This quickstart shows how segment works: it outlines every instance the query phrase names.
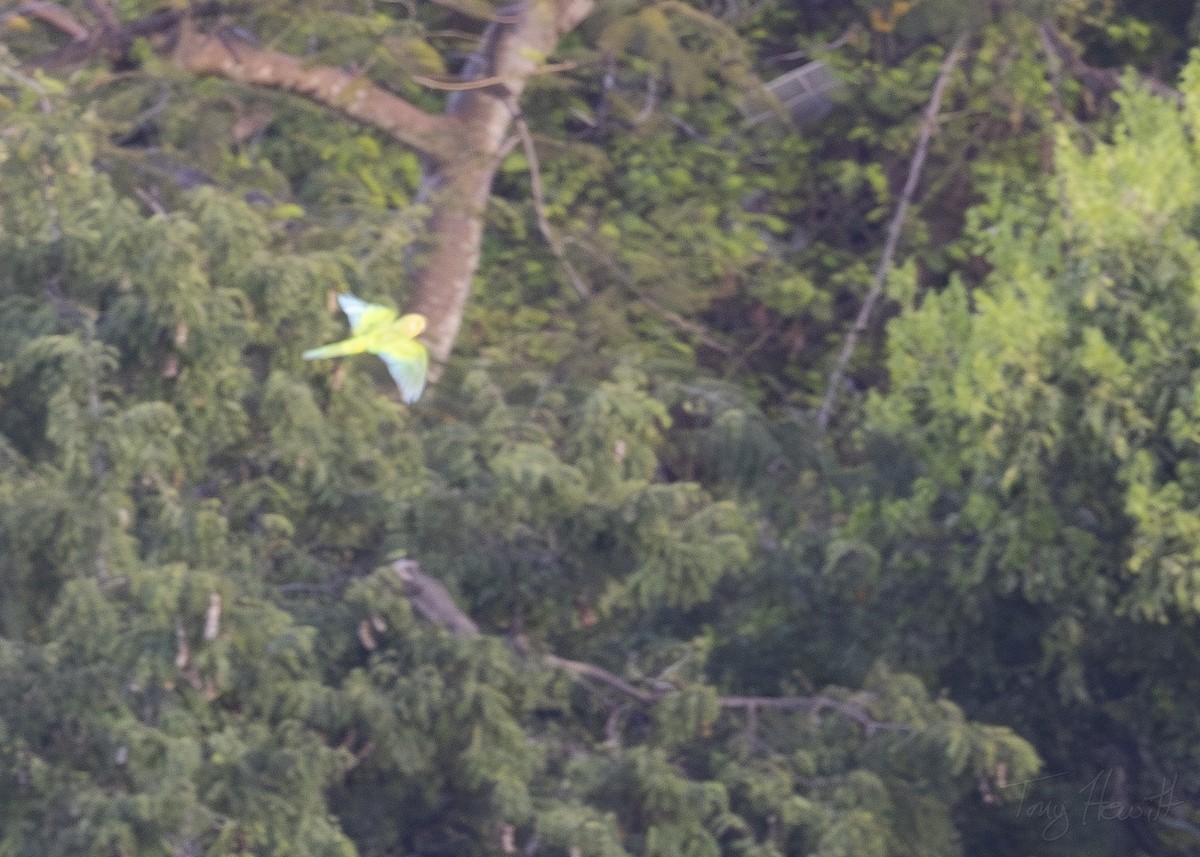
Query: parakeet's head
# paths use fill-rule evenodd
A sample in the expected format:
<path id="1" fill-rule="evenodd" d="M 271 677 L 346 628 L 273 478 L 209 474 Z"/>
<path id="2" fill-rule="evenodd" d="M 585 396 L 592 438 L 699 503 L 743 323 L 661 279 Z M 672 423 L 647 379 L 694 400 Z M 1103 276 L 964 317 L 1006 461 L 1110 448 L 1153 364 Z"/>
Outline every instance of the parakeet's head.
<path id="1" fill-rule="evenodd" d="M 412 313 L 401 316 L 397 321 L 400 331 L 405 337 L 414 338 L 425 330 L 427 322 L 425 316 L 416 313 Z"/>

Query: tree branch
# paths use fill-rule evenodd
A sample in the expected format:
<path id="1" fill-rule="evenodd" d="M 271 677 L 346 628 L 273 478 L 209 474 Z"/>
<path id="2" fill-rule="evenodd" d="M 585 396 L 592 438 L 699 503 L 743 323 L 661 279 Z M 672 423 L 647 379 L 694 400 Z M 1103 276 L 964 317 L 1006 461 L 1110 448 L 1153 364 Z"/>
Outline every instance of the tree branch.
<path id="1" fill-rule="evenodd" d="M 457 604 L 444 585 L 420 571 L 417 561 L 402 560 L 392 563 L 392 569 L 405 586 L 404 591 L 418 615 L 430 623 L 443 627 L 454 636 L 469 638 L 481 635 L 478 626 Z M 759 696 L 727 696 L 717 698 L 722 709 L 742 709 L 753 719 L 761 709 L 807 713 L 815 717 L 826 711 L 832 711 L 858 724 L 869 738 L 879 731 L 910 731 L 911 727 L 904 724 L 877 720 L 860 704 L 839 700 L 826 695 L 773 697 Z M 584 684 L 596 683 L 612 689 L 644 706 L 654 707 L 675 688 L 664 680 L 656 689 L 639 688 L 620 676 L 594 664 L 565 658 L 549 653 L 542 656 L 541 662 L 550 668 L 563 671 Z"/>
<path id="2" fill-rule="evenodd" d="M 771 56 L 764 58 L 769 62 L 785 62 L 808 58 L 821 53 L 828 53 L 839 49 L 850 41 L 864 33 L 865 29 L 860 22 L 854 21 L 837 37 L 831 41 L 803 49 Z"/>
<path id="3" fill-rule="evenodd" d="M 104 28 L 94 31 L 87 28 L 71 17 L 69 12 L 50 3 L 31 4 L 41 8 L 41 14 L 31 11 L 43 21 L 72 36 L 72 42 L 25 64 L 31 68 L 56 69 L 84 62 L 104 53 L 122 53 L 136 38 L 160 35 L 169 32 L 179 25 L 186 15 L 182 10 L 167 8 L 156 11 L 144 17 L 112 29 Z M 190 6 L 189 14 L 196 18 L 216 15 L 221 8 L 217 2 L 205 2 Z"/>
<path id="4" fill-rule="evenodd" d="M 336 67 L 305 64 L 300 58 L 242 41 L 237 42 L 199 31 L 194 20 L 214 11 L 210 4 L 193 8 L 189 14 L 169 8 L 122 25 L 108 5 L 101 0 L 88 0 L 88 7 L 100 21 L 100 30 L 91 32 L 62 9 L 50 3 L 26 4 L 30 12 L 71 36 L 75 41 L 29 64 L 35 67 L 54 68 L 74 64 L 106 52 L 123 52 L 136 37 L 170 34 L 173 41 L 172 59 L 182 68 L 197 75 L 210 75 L 245 84 L 277 89 L 299 95 L 373 127 L 435 159 L 444 159 L 452 149 L 450 123 L 443 117 L 432 115 L 369 81 L 365 76 Z"/>
<path id="5" fill-rule="evenodd" d="M 27 87 L 37 93 L 39 97 L 39 104 L 44 114 L 49 115 L 54 111 L 46 88 L 42 83 L 35 79 L 23 74 L 15 69 L 0 64 L 0 75 L 8 78 L 23 86 Z"/>
<path id="6" fill-rule="evenodd" d="M 74 41 L 82 41 L 88 39 L 91 32 L 66 9 L 53 2 L 31 2 L 22 5 L 0 17 L 1 21 L 17 16 L 27 16 L 41 21 L 51 27 L 67 35 Z"/>
<path id="7" fill-rule="evenodd" d="M 465 80 L 446 78 L 436 78 L 420 75 L 414 75 L 410 78 L 416 83 L 429 88 L 444 91 L 463 91 L 481 89 L 503 85 L 506 81 L 498 75 L 470 80 Z M 533 73 L 538 75 L 576 69 L 580 66 L 578 62 L 568 61 L 541 66 Z"/>
<path id="8" fill-rule="evenodd" d="M 613 673 L 592 664 L 565 659 L 552 654 L 546 654 L 542 660 L 546 665 L 566 672 L 576 679 L 591 679 L 614 689 L 648 706 L 656 705 L 665 694 L 638 688 Z"/>
<path id="9" fill-rule="evenodd" d="M 172 58 L 183 68 L 195 74 L 218 76 L 235 82 L 278 89 L 300 95 L 381 130 L 397 140 L 435 158 L 445 158 L 450 142 L 445 119 L 427 113 L 405 100 L 373 84 L 362 75 L 330 66 L 308 65 L 291 55 L 241 42 L 235 49 L 223 39 L 199 32 L 189 19 L 181 24 Z"/>
<path id="10" fill-rule="evenodd" d="M 964 34 L 957 39 L 944 59 L 935 82 L 920 129 L 917 145 L 909 169 L 907 179 L 888 229 L 886 241 L 872 285 L 849 332 L 829 377 L 826 393 L 817 416 L 817 424 L 820 430 L 827 429 L 836 396 L 841 386 L 859 336 L 866 331 L 872 311 L 883 293 L 888 273 L 897 248 L 906 213 L 914 195 L 927 155 L 929 143 L 937 120 L 942 98 L 951 73 L 960 60 L 968 36 Z"/>
<path id="11" fill-rule="evenodd" d="M 862 726 L 866 737 L 872 737 L 877 731 L 910 731 L 911 727 L 905 724 L 878 720 L 871 716 L 863 706 L 824 695 L 771 697 L 759 696 L 726 696 L 718 698 L 718 705 L 724 709 L 741 709 L 746 711 L 747 717 L 756 719 L 758 711 L 764 709 L 805 713 L 815 717 L 825 711 L 832 711 Z M 542 660 L 546 665 L 566 672 L 578 680 L 591 680 L 616 690 L 646 706 L 654 706 L 668 694 L 668 690 L 652 691 L 636 687 L 620 677 L 596 665 L 562 658 L 548 653 Z"/>

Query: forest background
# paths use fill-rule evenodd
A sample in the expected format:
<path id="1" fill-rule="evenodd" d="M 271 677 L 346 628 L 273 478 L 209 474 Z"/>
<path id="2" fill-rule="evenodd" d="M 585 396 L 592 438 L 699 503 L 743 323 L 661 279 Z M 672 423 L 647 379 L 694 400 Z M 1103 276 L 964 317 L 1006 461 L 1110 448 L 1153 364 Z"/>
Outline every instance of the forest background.
<path id="1" fill-rule="evenodd" d="M 1200 853 L 1200 192 L 1200 15 L 1196 3 L 1143 0 L 853 0 L 439 0 L 156 3 L 63 0 L 0 9 L 0 855 L 470 855 L 690 857 L 804 855 L 1154 855 Z M 373 357 L 306 364 L 300 352 L 345 334 L 333 297 L 341 291 L 427 316 L 436 383 L 408 408 Z M 828 108 L 790 111 L 763 84 L 816 60 L 833 75 Z"/>

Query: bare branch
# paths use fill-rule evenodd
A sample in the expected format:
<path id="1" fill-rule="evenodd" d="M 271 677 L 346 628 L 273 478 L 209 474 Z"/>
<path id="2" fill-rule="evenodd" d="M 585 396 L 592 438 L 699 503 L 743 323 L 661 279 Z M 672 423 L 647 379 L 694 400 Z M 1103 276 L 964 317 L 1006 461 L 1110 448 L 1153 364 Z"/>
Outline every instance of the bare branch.
<path id="1" fill-rule="evenodd" d="M 165 216 L 167 212 L 165 208 L 159 200 L 151 193 L 139 187 L 135 187 L 133 190 L 134 195 L 145 204 L 152 213 L 159 216 Z M 164 377 L 175 377 L 173 375 Z"/>
<path id="2" fill-rule="evenodd" d="M 197 75 L 210 75 L 245 84 L 273 88 L 300 95 L 376 128 L 438 160 L 453 151 L 448 120 L 425 112 L 411 103 L 370 82 L 364 75 L 335 67 L 305 64 L 300 58 L 242 41 L 235 45 L 230 38 L 201 32 L 196 26 L 195 18 L 212 12 L 208 6 L 194 7 L 190 15 L 168 8 L 123 25 L 103 0 L 89 0 L 88 6 L 101 21 L 101 32 L 93 33 L 51 3 L 28 4 L 31 14 L 39 14 L 76 40 L 29 65 L 48 69 L 82 62 L 106 51 L 122 53 L 136 36 L 173 35 L 173 60 L 181 67 Z"/>
<path id="3" fill-rule="evenodd" d="M 495 86 L 503 86 L 506 82 L 505 78 L 495 75 L 483 78 L 468 80 L 445 78 L 436 78 L 414 74 L 411 79 L 422 86 L 443 91 L 463 91 L 483 89 Z M 579 63 L 572 61 L 541 65 L 531 76 L 575 69 L 579 67 Z"/>
<path id="4" fill-rule="evenodd" d="M 817 416 L 817 425 L 822 430 L 827 429 L 835 400 L 859 337 L 866 330 L 873 309 L 883 294 L 888 272 L 895 254 L 907 211 L 915 192 L 926 158 L 931 137 L 936 124 L 943 95 L 951 73 L 958 64 L 968 37 L 963 33 L 956 41 L 944 59 L 935 82 L 920 129 L 917 145 L 909 169 L 907 179 L 889 226 L 884 249 L 872 283 L 851 329 L 848 333 L 829 378 L 826 393 Z"/>
<path id="5" fill-rule="evenodd" d="M 635 288 L 632 277 L 612 258 L 587 242 L 574 236 L 569 236 L 563 240 L 564 245 L 568 243 L 580 247 L 606 266 L 625 286 L 629 287 L 636 298 L 670 325 L 682 332 L 693 336 L 704 345 L 726 356 L 733 356 L 733 348 L 717 340 L 707 327 L 697 322 L 688 320 L 681 315 L 665 307 L 653 298 Z"/>
<path id="6" fill-rule="evenodd" d="M 362 619 L 357 626 L 357 635 L 360 642 L 366 651 L 375 651 L 378 647 L 378 643 L 373 635 L 371 623 L 366 619 Z"/>
<path id="7" fill-rule="evenodd" d="M 1043 24 L 1038 26 L 1039 41 L 1047 58 L 1047 68 L 1051 86 L 1051 104 L 1055 119 L 1061 122 L 1067 114 L 1061 98 L 1062 82 L 1062 70 L 1063 62 L 1052 40 L 1047 26 Z"/>
<path id="8" fill-rule="evenodd" d="M 373 84 L 364 75 L 329 66 L 308 65 L 291 55 L 240 42 L 235 50 L 221 38 L 199 32 L 190 21 L 183 21 L 173 55 L 175 61 L 183 68 L 196 74 L 217 76 L 241 83 L 274 88 L 300 95 L 338 111 L 353 119 L 369 124 L 428 155 L 441 158 L 446 152 L 448 144 L 444 120 L 427 113 L 401 98 Z"/>
<path id="9" fill-rule="evenodd" d="M 771 697 L 761 696 L 727 696 L 718 698 L 718 705 L 724 709 L 741 709 L 747 712 L 748 730 L 754 730 L 759 711 L 766 709 L 791 712 L 800 712 L 815 716 L 827 711 L 832 711 L 858 724 L 868 738 L 880 731 L 910 731 L 911 727 L 905 724 L 877 720 L 861 705 L 824 695 Z M 636 687 L 620 677 L 596 665 L 562 658 L 548 653 L 542 660 L 548 666 L 565 671 L 578 680 L 589 680 L 603 684 L 647 706 L 654 706 L 668 694 L 668 689 L 652 691 Z"/>
<path id="10" fill-rule="evenodd" d="M 824 695 L 775 697 L 755 696 L 728 696 L 717 699 L 722 709 L 744 709 L 751 720 L 756 720 L 759 711 L 769 709 L 780 711 L 801 712 L 816 716 L 826 711 L 832 711 L 860 725 L 868 738 L 880 731 L 910 731 L 909 725 L 876 720 L 862 705 Z M 452 635 L 469 638 L 480 635 L 479 628 L 454 600 L 442 584 L 420 571 L 419 564 L 412 560 L 400 560 L 392 564 L 392 569 L 405 586 L 405 594 L 421 617 L 448 630 Z M 578 681 L 594 689 L 597 684 L 613 690 L 644 706 L 654 707 L 676 688 L 664 679 L 679 663 L 667 668 L 654 689 L 641 688 L 610 671 L 590 663 L 565 658 L 549 653 L 542 656 L 541 661 L 545 666 L 565 672 Z M 617 706 L 611 714 L 606 730 L 611 737 L 615 730 L 615 719 L 626 706 Z M 366 626 L 365 620 L 359 627 L 360 638 Z"/>
<path id="11" fill-rule="evenodd" d="M 653 114 L 656 108 L 658 99 L 658 85 L 659 81 L 657 75 L 651 73 L 648 78 L 645 97 L 642 109 L 631 120 L 633 125 L 639 126 L 646 122 Z"/>
<path id="12" fill-rule="evenodd" d="M 41 21 L 51 27 L 67 35 L 77 42 L 89 39 L 90 31 L 72 15 L 70 11 L 55 3 L 49 2 L 31 2 L 22 5 L 0 17 L 1 21 L 17 16 L 27 16 Z"/>
<path id="13" fill-rule="evenodd" d="M 313 582 L 291 582 L 280 584 L 276 587 L 277 591 L 284 595 L 299 594 L 312 594 L 330 597 L 337 596 L 344 587 L 342 584 L 330 581 L 317 583 Z"/>

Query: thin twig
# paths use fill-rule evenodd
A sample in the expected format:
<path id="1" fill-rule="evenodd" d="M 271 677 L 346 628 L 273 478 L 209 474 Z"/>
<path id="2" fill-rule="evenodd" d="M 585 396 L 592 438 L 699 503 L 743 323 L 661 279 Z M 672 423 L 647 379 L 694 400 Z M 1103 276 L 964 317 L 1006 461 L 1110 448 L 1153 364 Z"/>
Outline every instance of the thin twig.
<path id="1" fill-rule="evenodd" d="M 410 79 L 420 85 L 433 89 L 445 91 L 461 91 L 474 90 L 503 85 L 508 79 L 502 76 L 491 76 L 467 81 L 447 78 L 437 78 L 421 75 L 412 75 Z M 543 65 L 533 72 L 530 76 L 540 75 L 562 71 L 573 70 L 579 67 L 579 63 L 572 61 Z"/>
<path id="2" fill-rule="evenodd" d="M 601 94 L 595 110 L 595 124 L 602 124 L 607 120 L 611 105 L 610 96 L 611 91 L 616 87 L 617 77 L 617 63 L 614 55 L 608 53 L 604 59 L 605 71 L 601 81 Z"/>
<path id="3" fill-rule="evenodd" d="M 567 256 L 562 242 L 552 227 L 546 214 L 544 196 L 539 163 L 532 136 L 522 114 L 515 103 L 510 105 L 513 115 L 513 121 L 521 141 L 529 168 L 533 207 L 539 230 L 556 258 L 563 268 L 575 291 L 585 300 L 591 297 L 591 291 Z"/>
<path id="4" fill-rule="evenodd" d="M 905 215 L 914 195 L 926 158 L 929 144 L 938 116 L 943 95 L 951 73 L 959 62 L 968 36 L 964 34 L 959 36 L 942 63 L 921 125 L 917 144 L 909 169 L 907 179 L 889 226 L 884 249 L 872 283 L 853 325 L 846 338 L 829 378 L 826 393 L 817 416 L 817 426 L 824 431 L 828 426 L 834 403 L 858 339 L 866 330 L 872 311 L 882 295 L 903 226 Z"/>
<path id="5" fill-rule="evenodd" d="M 295 581 L 277 585 L 276 589 L 282 595 L 299 594 L 315 594 L 327 596 L 335 596 L 346 587 L 338 582 L 309 582 Z"/>

